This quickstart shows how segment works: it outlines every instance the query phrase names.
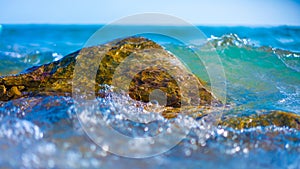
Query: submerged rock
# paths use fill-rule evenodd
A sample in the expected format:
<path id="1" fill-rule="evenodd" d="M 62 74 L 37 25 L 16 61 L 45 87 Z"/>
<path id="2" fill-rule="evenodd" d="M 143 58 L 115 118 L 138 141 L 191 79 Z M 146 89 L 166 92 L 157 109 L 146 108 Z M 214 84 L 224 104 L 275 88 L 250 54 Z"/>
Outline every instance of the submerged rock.
<path id="1" fill-rule="evenodd" d="M 264 114 L 257 115 L 257 114 L 249 116 L 238 117 L 234 117 L 222 120 L 219 124 L 220 125 L 230 127 L 236 129 L 240 129 L 251 128 L 261 126 L 263 127 L 268 126 L 273 126 L 271 125 L 282 127 L 287 127 L 294 128 L 300 130 L 300 117 L 299 115 L 287 112 L 279 111 L 271 111 L 270 113 Z"/>

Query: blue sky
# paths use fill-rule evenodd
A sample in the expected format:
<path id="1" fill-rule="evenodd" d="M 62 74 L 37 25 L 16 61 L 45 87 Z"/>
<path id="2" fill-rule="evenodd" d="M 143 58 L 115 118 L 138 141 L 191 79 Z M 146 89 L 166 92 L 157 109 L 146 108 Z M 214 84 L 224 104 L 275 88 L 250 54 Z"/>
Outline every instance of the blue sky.
<path id="1" fill-rule="evenodd" d="M 109 0 L 105 1 L 101 0 L 0 0 L 0 23 L 47 23 L 70 24 L 104 24 L 112 22 L 126 16 L 140 13 L 153 12 L 172 15 L 183 19 L 193 24 L 202 25 L 290 25 L 300 25 L 300 0 L 204 0 L 117 0 Z"/>

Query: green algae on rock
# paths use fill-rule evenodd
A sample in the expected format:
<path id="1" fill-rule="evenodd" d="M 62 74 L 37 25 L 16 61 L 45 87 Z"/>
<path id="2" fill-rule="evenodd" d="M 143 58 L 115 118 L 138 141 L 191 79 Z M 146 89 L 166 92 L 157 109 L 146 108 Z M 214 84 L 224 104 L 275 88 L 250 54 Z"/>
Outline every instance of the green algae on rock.
<path id="1" fill-rule="evenodd" d="M 240 129 L 251 128 L 261 126 L 263 127 L 268 126 L 273 126 L 271 125 L 282 127 L 287 127 L 294 128 L 300 130 L 300 117 L 299 115 L 287 112 L 279 111 L 272 111 L 266 114 L 257 115 L 257 114 L 249 116 L 238 117 L 234 117 L 227 119 L 223 120 L 218 124 L 220 125 L 230 127 L 236 129 Z"/>
<path id="2" fill-rule="evenodd" d="M 68 95 L 72 94 L 72 82 L 74 69 L 76 61 L 81 58 L 91 58 L 89 64 L 98 64 L 99 68 L 95 79 L 87 79 L 83 76 L 81 80 L 83 85 L 95 84 L 95 93 L 102 87 L 98 84 L 104 84 L 111 85 L 114 79 L 116 84 L 121 83 L 124 79 L 117 77 L 114 78 L 114 74 L 119 65 L 130 55 L 138 53 L 138 51 L 159 50 L 159 56 L 166 60 L 177 61 L 178 69 L 176 65 L 172 71 L 176 74 L 187 76 L 188 79 L 195 79 L 196 84 L 198 89 L 197 96 L 200 100 L 192 100 L 188 97 L 182 95 L 180 90 L 181 88 L 176 80 L 169 73 L 167 69 L 159 66 L 161 60 L 146 69 L 134 74 L 129 85 L 128 93 L 130 97 L 138 101 L 149 102 L 149 96 L 153 90 L 158 89 L 166 93 L 167 99 L 167 106 L 172 107 L 180 107 L 182 103 L 207 106 L 214 102 L 219 104 L 219 101 L 214 97 L 210 91 L 206 89 L 199 78 L 188 72 L 176 57 L 163 49 L 161 46 L 150 40 L 140 37 L 131 37 L 120 40 L 116 40 L 112 42 L 102 45 L 84 48 L 81 50 L 68 55 L 58 61 L 28 69 L 25 73 L 11 76 L 5 76 L 0 79 L 0 101 L 6 101 L 22 97 L 29 97 L 35 95 Z M 90 65 L 82 65 L 83 69 L 88 73 Z M 130 75 L 132 69 L 128 69 L 125 76 Z M 93 62 L 100 57 L 102 58 L 100 63 Z M 187 90 L 190 88 L 195 89 L 195 86 L 186 86 Z M 149 53 L 145 58 L 152 57 Z M 94 80 L 96 83 L 88 83 Z M 138 65 L 128 65 L 133 67 Z M 189 92 L 193 94 L 192 90 Z"/>

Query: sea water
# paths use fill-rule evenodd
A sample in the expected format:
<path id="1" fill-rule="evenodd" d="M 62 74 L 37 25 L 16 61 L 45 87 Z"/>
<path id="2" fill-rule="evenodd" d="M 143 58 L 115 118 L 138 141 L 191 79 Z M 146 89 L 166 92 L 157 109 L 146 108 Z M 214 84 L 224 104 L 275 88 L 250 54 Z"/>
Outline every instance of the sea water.
<path id="1" fill-rule="evenodd" d="M 179 118 L 178 122 L 190 126 L 187 136 L 177 145 L 168 151 L 155 156 L 142 159 L 127 158 L 111 153 L 108 148 L 99 146 L 92 141 L 84 131 L 75 112 L 74 101 L 71 97 L 53 96 L 36 96 L 38 97 L 24 98 L 0 103 L 0 168 L 167 168 L 235 168 L 239 169 L 248 168 L 280 168 L 300 169 L 300 132 L 294 129 L 273 126 L 252 128 L 243 130 L 237 130 L 215 126 L 208 128 L 200 121 L 195 119 L 183 120 Z M 217 27 L 199 26 L 199 28 L 206 36 L 204 44 L 209 43 L 217 53 L 222 63 L 226 79 L 226 103 L 230 104 L 229 108 L 224 113 L 234 116 L 247 115 L 275 110 L 281 110 L 300 114 L 300 27 L 281 26 L 277 27 Z M 0 30 L 0 76 L 20 73 L 28 68 L 58 60 L 64 56 L 83 47 L 90 36 L 104 25 L 1 25 Z M 113 105 L 120 110 L 119 114 L 111 111 L 109 106 L 100 108 L 100 114 L 109 115 L 110 124 L 113 124 L 123 132 L 150 135 L 165 128 L 159 127 L 160 123 L 154 123 L 148 126 L 131 122 L 122 117 L 122 113 L 147 121 L 148 116 L 143 116 L 143 110 L 134 108 L 130 105 L 132 101 L 129 97 L 116 95 L 110 98 L 99 98 L 94 101 L 101 104 Z M 167 41 L 159 36 L 148 36 L 167 49 L 179 51 L 188 48 L 196 50 L 201 47 L 191 44 L 181 45 L 175 41 Z M 195 64 L 187 55 L 183 59 L 195 74 L 210 84 L 209 77 L 202 72 L 202 65 Z M 181 35 L 192 42 L 199 40 L 188 33 Z M 122 29 L 138 29 L 133 26 L 123 26 Z M 185 28 L 181 27 L 181 32 L 185 32 Z M 163 120 L 158 115 L 154 117 Z M 141 150 L 146 147 L 140 145 Z"/>

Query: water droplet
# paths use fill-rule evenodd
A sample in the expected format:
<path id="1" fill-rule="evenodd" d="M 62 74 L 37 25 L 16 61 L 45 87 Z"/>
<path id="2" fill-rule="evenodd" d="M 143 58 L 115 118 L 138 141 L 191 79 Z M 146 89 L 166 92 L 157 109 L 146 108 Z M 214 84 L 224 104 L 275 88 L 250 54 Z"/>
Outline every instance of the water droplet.
<path id="1" fill-rule="evenodd" d="M 163 130 L 163 128 L 161 127 L 157 130 L 161 133 Z"/>
<path id="2" fill-rule="evenodd" d="M 290 147 L 289 144 L 286 144 L 285 147 L 287 149 Z"/>
<path id="3" fill-rule="evenodd" d="M 107 152 L 108 150 L 109 152 L 109 146 L 105 144 L 105 145 L 102 146 L 102 149 Z"/>
<path id="4" fill-rule="evenodd" d="M 224 137 L 227 137 L 228 135 L 228 131 L 225 131 L 223 134 Z"/>
<path id="5" fill-rule="evenodd" d="M 246 153 L 250 153 L 249 152 L 248 148 L 244 148 L 243 151 L 243 153 L 248 154 Z"/>
<path id="6" fill-rule="evenodd" d="M 190 151 L 192 150 L 189 149 L 185 150 L 185 154 L 186 156 L 190 156 L 192 152 Z"/>

